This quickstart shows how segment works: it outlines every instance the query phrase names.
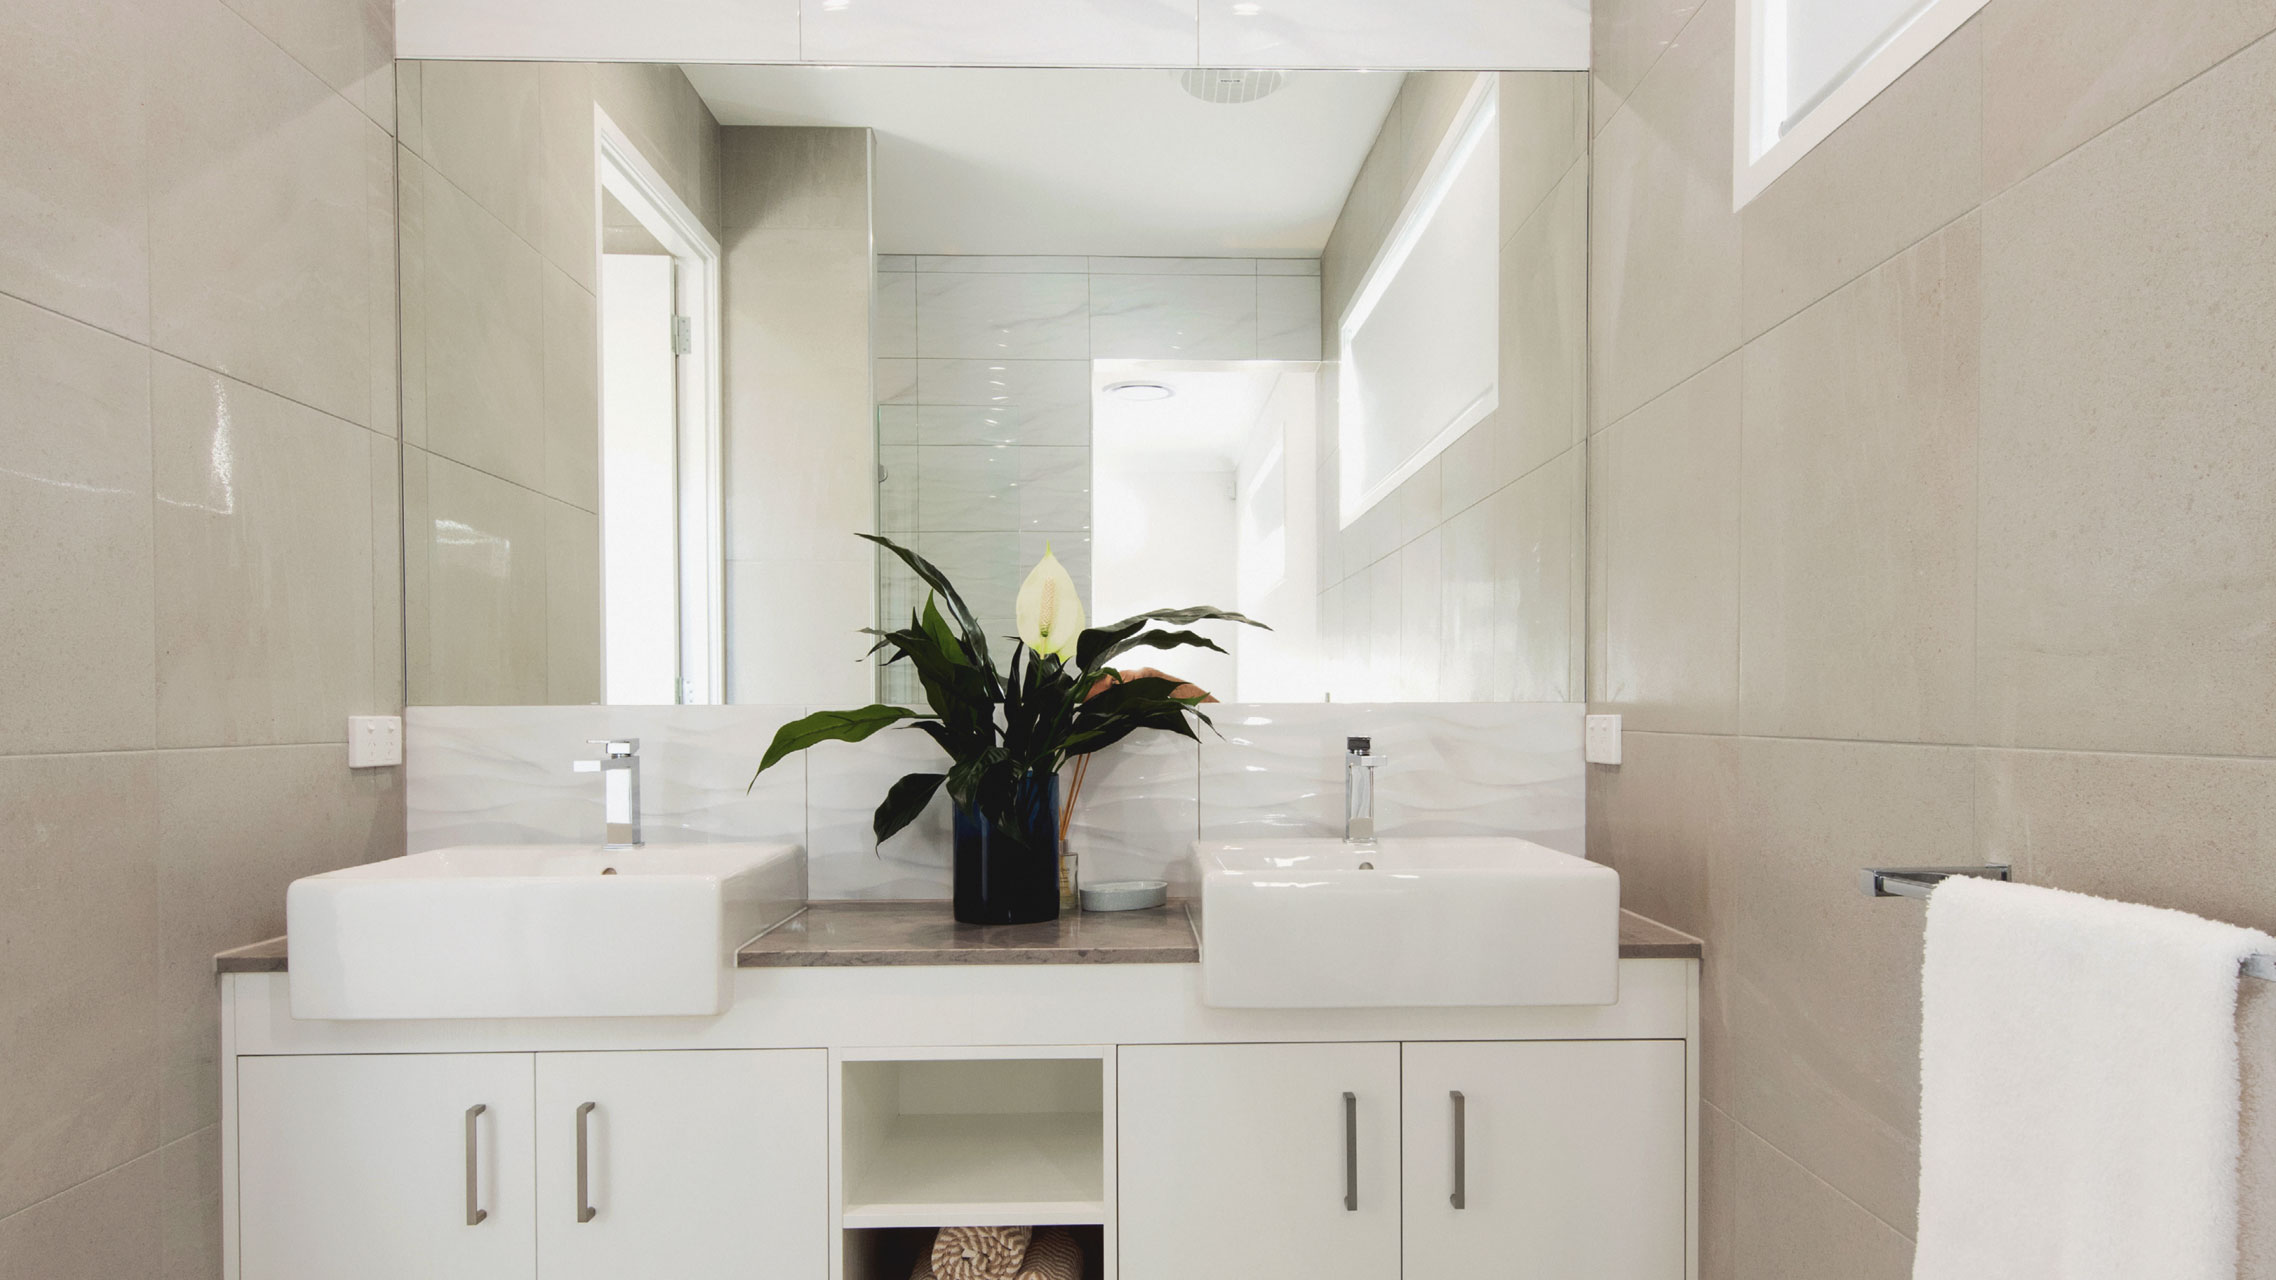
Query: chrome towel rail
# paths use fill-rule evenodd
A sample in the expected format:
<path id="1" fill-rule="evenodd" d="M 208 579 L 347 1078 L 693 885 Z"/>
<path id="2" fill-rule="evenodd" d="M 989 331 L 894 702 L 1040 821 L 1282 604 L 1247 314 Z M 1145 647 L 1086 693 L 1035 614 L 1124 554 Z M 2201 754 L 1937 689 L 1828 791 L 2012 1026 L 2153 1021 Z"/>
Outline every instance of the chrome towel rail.
<path id="1" fill-rule="evenodd" d="M 1865 868 L 1860 873 L 1860 890 L 1867 897 L 1898 897 L 1926 899 L 1936 884 L 1954 876 L 1967 876 L 2005 881 L 2012 881 L 2012 868 L 2003 864 L 1967 867 L 1925 867 Z M 2240 967 L 2241 976 L 2276 981 L 2276 955 L 2258 953 L 2244 958 Z"/>

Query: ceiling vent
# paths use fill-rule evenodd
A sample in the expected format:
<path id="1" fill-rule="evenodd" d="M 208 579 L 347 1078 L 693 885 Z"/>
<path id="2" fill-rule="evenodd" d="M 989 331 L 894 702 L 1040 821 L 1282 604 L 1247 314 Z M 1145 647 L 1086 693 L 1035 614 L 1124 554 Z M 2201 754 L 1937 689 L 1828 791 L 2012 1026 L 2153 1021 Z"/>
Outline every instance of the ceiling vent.
<path id="1" fill-rule="evenodd" d="M 1214 104 L 1242 104 L 1259 100 L 1279 90 L 1287 81 L 1287 72 L 1279 70 L 1247 70 L 1198 68 L 1179 72 L 1180 83 L 1192 97 Z"/>

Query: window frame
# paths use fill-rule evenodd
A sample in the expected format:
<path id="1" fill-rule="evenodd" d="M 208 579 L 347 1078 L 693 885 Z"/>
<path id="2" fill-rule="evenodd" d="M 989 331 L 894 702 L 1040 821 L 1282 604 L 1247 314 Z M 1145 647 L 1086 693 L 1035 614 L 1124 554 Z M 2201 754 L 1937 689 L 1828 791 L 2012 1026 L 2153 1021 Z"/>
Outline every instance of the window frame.
<path id="1" fill-rule="evenodd" d="M 1875 49 L 1782 136 L 1771 136 L 1776 125 L 1764 108 L 1772 78 L 1765 48 L 1769 7 L 1789 0 L 1737 0 L 1733 210 L 1743 209 L 1779 177 L 1984 8 L 1989 0 L 1933 0 Z"/>

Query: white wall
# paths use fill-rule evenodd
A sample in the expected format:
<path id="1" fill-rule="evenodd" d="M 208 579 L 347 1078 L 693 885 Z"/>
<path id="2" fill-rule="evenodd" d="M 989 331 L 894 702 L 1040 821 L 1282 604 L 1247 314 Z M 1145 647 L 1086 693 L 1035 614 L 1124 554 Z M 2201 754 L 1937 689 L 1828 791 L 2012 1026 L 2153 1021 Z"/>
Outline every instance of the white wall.
<path id="1" fill-rule="evenodd" d="M 680 661 L 677 365 L 670 338 L 674 306 L 674 259 L 660 254 L 606 254 L 602 260 L 600 293 L 602 420 L 601 468 L 605 702 L 654 704 L 678 702 Z"/>
<path id="2" fill-rule="evenodd" d="M 870 362 L 872 309 L 867 130 L 827 128 L 732 128 L 724 131 L 725 214 L 725 487 L 728 701 L 861 704 L 872 700 L 874 683 L 862 630 L 875 618 L 875 554 L 856 534 L 876 529 L 876 446 Z"/>
<path id="3" fill-rule="evenodd" d="M 1253 430 L 1236 482 L 1240 586 L 1236 598 L 1239 612 L 1268 622 L 1272 631 L 1242 629 L 1236 651 L 1237 690 L 1245 700 L 1304 703 L 1321 699 L 1331 688 L 1317 630 L 1318 550 L 1317 486 L 1313 482 L 1316 464 L 1317 371 L 1283 372 Z M 1282 527 L 1277 578 L 1255 563 L 1257 534 L 1272 522 L 1263 511 L 1275 500 L 1259 486 L 1273 484 L 1270 474 L 1260 474 L 1278 443 L 1278 517 Z"/>
<path id="4" fill-rule="evenodd" d="M 1093 550 L 1093 599 L 1096 618 L 1113 620 L 1149 610 L 1233 601 L 1237 596 L 1235 472 L 1230 467 L 1157 469 L 1135 466 L 1120 457 L 1104 457 L 1094 480 L 1096 508 Z M 1121 660 L 1126 666 L 1154 666 L 1181 677 L 1228 701 L 1239 696 L 1234 655 L 1243 639 L 1235 626 L 1197 626 L 1231 651 L 1223 654 L 1188 647 L 1171 651 L 1133 650 Z"/>

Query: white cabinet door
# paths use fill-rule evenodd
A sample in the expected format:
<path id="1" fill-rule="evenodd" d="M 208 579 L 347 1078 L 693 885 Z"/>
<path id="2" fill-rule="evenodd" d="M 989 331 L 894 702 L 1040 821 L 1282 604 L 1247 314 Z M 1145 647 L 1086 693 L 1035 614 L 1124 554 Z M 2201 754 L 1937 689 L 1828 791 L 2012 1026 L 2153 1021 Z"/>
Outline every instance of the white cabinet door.
<path id="1" fill-rule="evenodd" d="M 1118 1057 L 1119 1247 L 1121 1280 L 1195 1280 L 1242 1277 L 1318 1280 L 1399 1280 L 1399 1046 L 1392 1044 L 1124 1046 Z"/>
<path id="2" fill-rule="evenodd" d="M 540 1053 L 537 1068 L 538 1251 L 545 1280 L 815 1280 L 827 1275 L 827 1054 L 823 1050 Z"/>
<path id="3" fill-rule="evenodd" d="M 1685 1272 L 1685 1049 L 1681 1040 L 1407 1044 L 1404 1049 L 1405 1275 L 1411 1278 L 1509 1276 L 1540 1280 L 1681 1280 Z"/>
<path id="4" fill-rule="evenodd" d="M 242 1058 L 238 1070 L 239 1189 L 242 1280 L 525 1280 L 535 1275 L 531 1152 L 532 1055 L 516 1054 L 364 1055 Z"/>

